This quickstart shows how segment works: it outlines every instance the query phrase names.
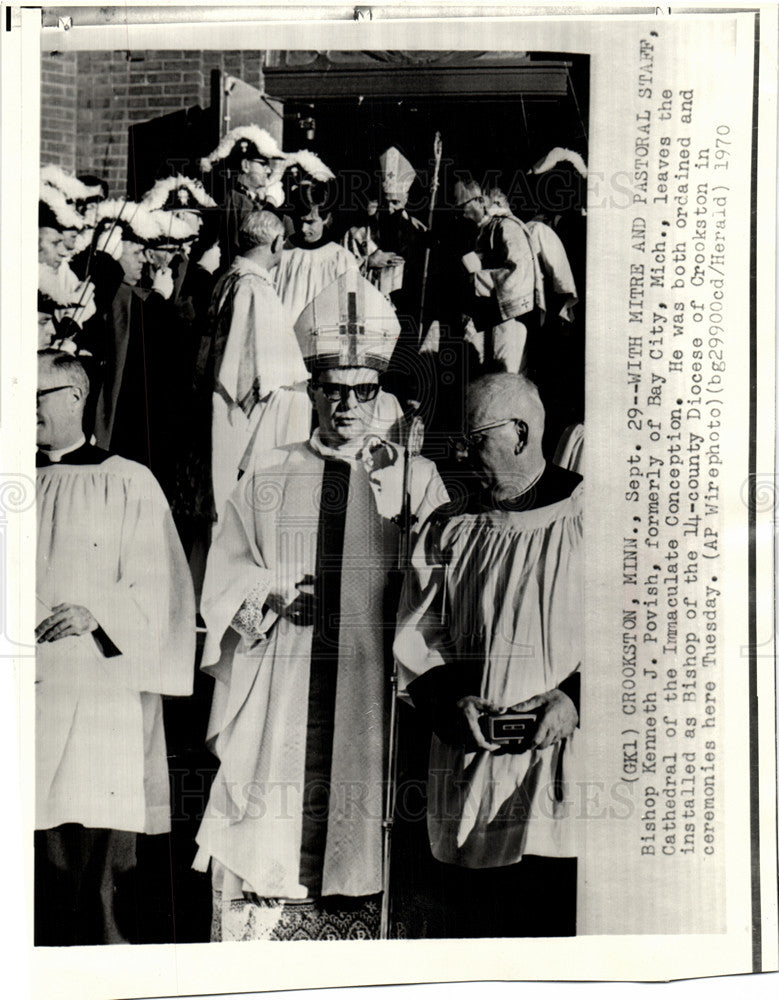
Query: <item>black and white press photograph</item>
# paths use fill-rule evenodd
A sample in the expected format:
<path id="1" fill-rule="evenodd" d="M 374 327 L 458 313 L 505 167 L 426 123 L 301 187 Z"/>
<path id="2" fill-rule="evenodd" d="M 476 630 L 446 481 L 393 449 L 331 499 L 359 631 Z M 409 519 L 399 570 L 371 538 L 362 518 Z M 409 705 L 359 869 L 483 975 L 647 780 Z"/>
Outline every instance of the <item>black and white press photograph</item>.
<path id="1" fill-rule="evenodd" d="M 0 598 L 0 706 L 11 801 L 7 907 L 36 998 L 89 1000 L 451 983 L 652 982 L 776 972 L 779 963 L 775 679 L 776 394 L 777 6 L 679 7 L 386 4 L 93 4 L 66 8 L 5 7 L 0 97 L 2 270 L 0 361 L 0 557 L 7 585 Z"/>
<path id="2" fill-rule="evenodd" d="M 400 939 L 561 938 L 576 936 L 582 847 L 574 790 L 580 778 L 585 614 L 583 529 L 590 57 L 570 50 L 54 49 L 41 51 L 36 466 L 34 935 L 37 946 Z"/>

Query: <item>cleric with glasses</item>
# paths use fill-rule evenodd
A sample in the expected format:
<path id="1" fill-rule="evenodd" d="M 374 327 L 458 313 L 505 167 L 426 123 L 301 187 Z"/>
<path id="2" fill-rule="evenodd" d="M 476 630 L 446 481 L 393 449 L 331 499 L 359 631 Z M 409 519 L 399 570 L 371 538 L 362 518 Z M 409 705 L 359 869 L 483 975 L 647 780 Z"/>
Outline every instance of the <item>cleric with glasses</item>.
<path id="1" fill-rule="evenodd" d="M 379 388 L 379 374 L 375 369 L 364 367 L 337 368 L 321 370 L 314 375 L 309 384 L 309 393 L 317 412 L 322 439 L 332 447 L 337 448 L 347 442 L 361 440 L 371 424 Z"/>

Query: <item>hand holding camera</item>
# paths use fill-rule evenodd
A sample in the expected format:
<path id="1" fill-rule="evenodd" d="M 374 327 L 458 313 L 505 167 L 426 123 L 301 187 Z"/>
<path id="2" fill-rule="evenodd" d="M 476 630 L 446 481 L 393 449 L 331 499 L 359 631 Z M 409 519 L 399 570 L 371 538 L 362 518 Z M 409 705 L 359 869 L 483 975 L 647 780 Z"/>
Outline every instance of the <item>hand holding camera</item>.
<path id="1" fill-rule="evenodd" d="M 556 688 L 526 700 L 508 709 L 510 713 L 534 713 L 539 717 L 532 743 L 532 748 L 543 749 L 572 735 L 579 721 L 578 713 L 572 699 L 561 690 Z"/>
<path id="2" fill-rule="evenodd" d="M 507 708 L 476 696 L 466 696 L 457 703 L 465 724 L 465 746 L 467 750 L 482 749 L 495 753 L 523 753 L 532 749 L 543 749 L 571 736 L 578 722 L 578 714 L 572 700 L 563 692 L 556 688 Z"/>

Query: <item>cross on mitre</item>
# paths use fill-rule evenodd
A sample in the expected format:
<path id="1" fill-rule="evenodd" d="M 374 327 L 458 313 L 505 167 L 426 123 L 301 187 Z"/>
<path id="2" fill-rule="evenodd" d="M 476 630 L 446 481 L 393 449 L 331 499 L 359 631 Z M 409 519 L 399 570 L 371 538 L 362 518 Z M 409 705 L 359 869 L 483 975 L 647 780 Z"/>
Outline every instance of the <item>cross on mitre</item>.
<path id="1" fill-rule="evenodd" d="M 295 331 L 306 365 L 310 368 L 367 367 L 382 371 L 386 370 L 400 330 L 400 326 L 391 303 L 365 278 L 355 270 L 345 273 L 313 299 L 302 312 L 295 324 Z"/>
<path id="2" fill-rule="evenodd" d="M 416 176 L 416 173 L 412 165 L 404 155 L 395 147 L 390 147 L 379 157 L 379 161 L 382 173 L 382 184 L 385 195 L 388 199 L 397 198 L 405 199 Z"/>

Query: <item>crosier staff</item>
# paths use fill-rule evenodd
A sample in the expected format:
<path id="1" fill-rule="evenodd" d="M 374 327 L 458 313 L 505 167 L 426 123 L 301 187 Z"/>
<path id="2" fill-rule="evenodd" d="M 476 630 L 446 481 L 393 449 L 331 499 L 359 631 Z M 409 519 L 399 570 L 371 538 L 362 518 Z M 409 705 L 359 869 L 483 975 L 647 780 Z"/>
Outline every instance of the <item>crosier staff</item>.
<path id="1" fill-rule="evenodd" d="M 434 140 L 434 170 L 431 184 L 430 203 L 428 217 L 428 240 L 432 230 L 435 206 L 439 182 L 439 174 L 442 155 L 442 141 L 440 132 L 436 132 Z M 424 311 L 430 254 L 430 247 L 429 242 L 425 250 L 422 279 L 419 320 L 419 340 L 422 341 Z"/>
<path id="2" fill-rule="evenodd" d="M 380 939 L 388 940 L 390 923 L 390 882 L 391 840 L 396 806 L 398 722 L 397 702 L 398 696 L 398 674 L 397 663 L 393 662 L 391 681 L 388 756 L 388 771 L 385 795 L 384 816 L 382 824 L 383 854 L 383 887 L 380 926 Z M 411 482 L 411 465 L 413 458 L 421 453 L 424 436 L 424 424 L 416 412 L 420 404 L 416 403 L 407 410 L 408 428 L 407 442 L 404 454 L 402 498 L 401 513 L 397 519 L 401 529 L 400 545 L 398 551 L 398 570 L 403 578 L 409 566 L 411 546 L 411 533 L 416 518 L 412 511 Z"/>

